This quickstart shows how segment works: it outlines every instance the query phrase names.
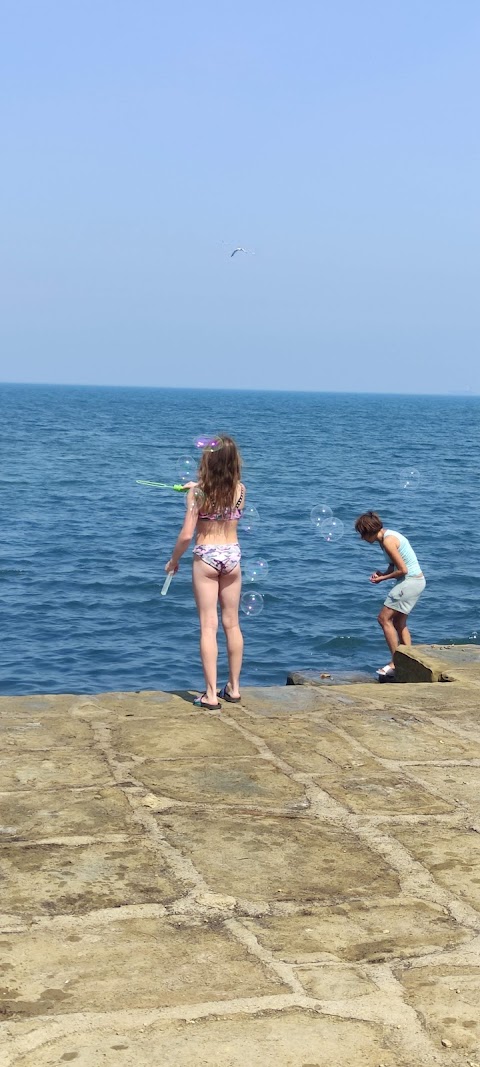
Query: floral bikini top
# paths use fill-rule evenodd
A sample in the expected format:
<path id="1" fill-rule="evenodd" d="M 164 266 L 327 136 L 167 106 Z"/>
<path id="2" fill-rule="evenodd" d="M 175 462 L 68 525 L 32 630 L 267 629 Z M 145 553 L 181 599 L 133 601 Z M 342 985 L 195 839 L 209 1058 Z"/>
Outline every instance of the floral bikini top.
<path id="1" fill-rule="evenodd" d="M 199 512 L 198 517 L 199 520 L 215 521 L 239 521 L 243 516 L 242 505 L 244 501 L 245 492 L 245 488 L 242 483 L 240 495 L 234 507 L 230 509 L 226 509 L 222 512 L 210 514 Z"/>

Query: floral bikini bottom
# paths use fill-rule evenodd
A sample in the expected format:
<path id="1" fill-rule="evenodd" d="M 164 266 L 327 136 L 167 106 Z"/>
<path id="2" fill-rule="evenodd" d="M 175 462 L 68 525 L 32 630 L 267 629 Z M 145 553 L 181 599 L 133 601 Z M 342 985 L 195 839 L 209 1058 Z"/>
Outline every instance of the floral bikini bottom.
<path id="1" fill-rule="evenodd" d="M 241 557 L 241 549 L 239 543 L 232 543 L 228 544 L 219 544 L 212 545 L 204 544 L 196 545 L 193 550 L 193 556 L 212 567 L 220 574 L 229 574 L 240 563 Z"/>

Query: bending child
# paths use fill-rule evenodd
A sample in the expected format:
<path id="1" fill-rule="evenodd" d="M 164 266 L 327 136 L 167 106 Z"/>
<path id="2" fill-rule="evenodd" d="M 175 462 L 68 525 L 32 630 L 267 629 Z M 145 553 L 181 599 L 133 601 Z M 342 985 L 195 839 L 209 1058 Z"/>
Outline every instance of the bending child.
<path id="1" fill-rule="evenodd" d="M 407 624 L 407 619 L 425 587 L 426 582 L 415 553 L 408 539 L 400 533 L 391 529 L 385 529 L 379 516 L 373 510 L 360 515 L 355 524 L 355 528 L 363 540 L 371 544 L 378 543 L 387 557 L 389 564 L 386 571 L 374 571 L 370 577 L 370 581 L 375 584 L 388 580 L 395 580 L 395 584 L 388 594 L 377 618 L 382 629 L 392 657 L 387 665 L 376 672 L 382 678 L 393 677 L 395 673 L 393 655 L 399 644 L 411 645 L 411 636 Z"/>

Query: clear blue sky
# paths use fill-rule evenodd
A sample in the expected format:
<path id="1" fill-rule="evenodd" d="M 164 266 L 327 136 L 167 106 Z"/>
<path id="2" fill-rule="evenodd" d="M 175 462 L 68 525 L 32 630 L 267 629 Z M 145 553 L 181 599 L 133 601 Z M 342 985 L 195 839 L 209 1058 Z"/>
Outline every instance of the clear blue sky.
<path id="1" fill-rule="evenodd" d="M 0 244 L 0 380 L 12 381 L 400 392 L 480 392 L 480 210 L 480 6 L 477 0 L 241 0 L 176 0 L 3 0 L 1 6 L 0 91 L 2 237 Z M 255 251 L 255 256 L 228 255 L 238 243 Z"/>

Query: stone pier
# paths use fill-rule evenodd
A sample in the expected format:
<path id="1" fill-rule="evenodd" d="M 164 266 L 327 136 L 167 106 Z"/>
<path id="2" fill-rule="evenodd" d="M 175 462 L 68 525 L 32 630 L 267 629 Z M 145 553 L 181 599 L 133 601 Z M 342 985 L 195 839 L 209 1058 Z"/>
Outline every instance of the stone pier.
<path id="1" fill-rule="evenodd" d="M 141 692 L 1 698 L 0 1061 L 3 1067 L 188 1067 L 480 1067 L 480 669 L 471 664 L 450 683 L 244 689 L 241 704 L 224 704 L 220 714 L 194 709 L 189 693 Z"/>

